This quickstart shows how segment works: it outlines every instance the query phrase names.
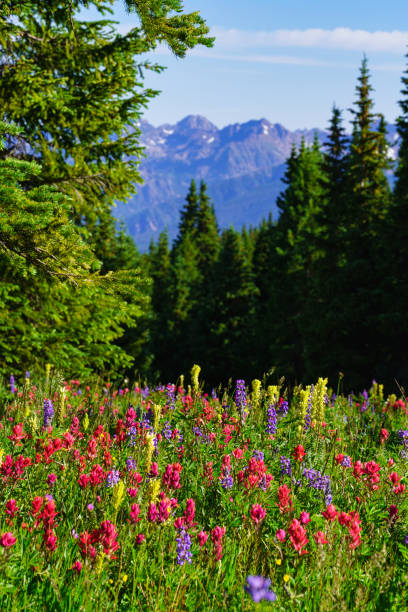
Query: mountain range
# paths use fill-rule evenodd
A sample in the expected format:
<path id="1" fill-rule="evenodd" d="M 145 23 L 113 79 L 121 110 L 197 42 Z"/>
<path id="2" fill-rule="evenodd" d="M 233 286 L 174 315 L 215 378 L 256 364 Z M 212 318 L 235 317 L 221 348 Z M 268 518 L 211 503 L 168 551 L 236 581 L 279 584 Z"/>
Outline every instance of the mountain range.
<path id="1" fill-rule="evenodd" d="M 146 251 L 152 239 L 156 240 L 161 231 L 167 227 L 171 243 L 177 234 L 180 211 L 184 203 L 192 179 L 205 181 L 208 193 L 212 200 L 220 228 L 232 226 L 239 230 L 244 226 L 256 225 L 271 213 L 275 220 L 278 215 L 276 199 L 284 186 L 281 180 L 285 170 L 285 163 L 290 154 L 292 144 L 300 145 L 302 137 L 307 145 L 311 145 L 316 134 L 321 144 L 327 139 L 327 133 L 319 129 L 309 129 L 290 131 L 278 123 L 273 124 L 265 119 L 232 124 L 220 129 L 203 116 L 189 115 L 174 125 L 166 124 L 155 127 L 145 120 L 140 121 L 141 136 L 140 142 L 145 148 L 146 158 L 141 161 L 139 168 L 144 183 L 137 186 L 137 193 L 125 203 L 118 203 L 113 213 L 118 220 L 122 220 L 141 252 Z M 395 126 L 388 126 L 389 156 L 395 159 L 397 154 L 397 135 Z"/>

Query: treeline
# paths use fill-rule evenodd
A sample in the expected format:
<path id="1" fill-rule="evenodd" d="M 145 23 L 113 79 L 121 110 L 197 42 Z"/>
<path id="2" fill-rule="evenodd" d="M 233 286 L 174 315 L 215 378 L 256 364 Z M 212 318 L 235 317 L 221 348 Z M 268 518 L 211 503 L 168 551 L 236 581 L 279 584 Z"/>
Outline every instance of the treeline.
<path id="1" fill-rule="evenodd" d="M 195 363 L 200 363 L 208 383 L 215 384 L 233 378 L 259 377 L 274 367 L 275 375 L 284 375 L 293 382 L 310 381 L 325 375 L 335 387 L 341 371 L 347 390 L 368 385 L 374 377 L 396 388 L 395 380 L 403 386 L 408 374 L 408 84 L 408 77 L 403 77 L 402 113 L 397 122 L 400 148 L 395 170 L 394 189 L 390 188 L 387 172 L 394 165 L 390 157 L 384 117 L 374 113 L 369 71 L 364 58 L 360 71 L 352 114 L 352 135 L 347 137 L 339 108 L 333 108 L 326 143 L 320 148 L 317 138 L 310 148 L 303 142 L 298 149 L 293 148 L 287 163 L 283 190 L 278 199 L 279 220 L 266 219 L 258 227 L 238 232 L 232 228 L 219 232 L 214 211 L 202 182 L 198 193 L 193 180 L 181 215 L 178 237 L 170 247 L 165 231 L 144 257 L 146 268 L 153 281 L 146 347 L 151 356 L 149 375 L 173 381 Z"/>
<path id="2" fill-rule="evenodd" d="M 333 109 L 327 145 L 294 148 L 287 163 L 284 188 L 279 199 L 280 217 L 239 232 L 231 228 L 221 232 L 204 183 L 192 184 L 181 214 L 178 237 L 172 245 L 164 232 L 143 256 L 122 227 L 118 232 L 111 206 L 133 194 L 140 179 L 137 161 L 142 154 L 138 122 L 150 99 L 159 93 L 142 87 L 145 70 L 162 71 L 162 67 L 139 57 L 164 41 L 178 58 L 198 44 L 213 45 L 206 25 L 197 12 L 184 15 L 180 1 L 124 1 L 140 16 L 140 25 L 123 36 L 104 14 L 114 0 L 92 1 L 30 0 L 2 5 L 0 16 L 0 376 L 44 368 L 48 362 L 66 376 L 85 378 L 94 374 L 168 382 L 189 371 L 193 363 L 199 363 L 209 386 L 233 379 L 258 377 L 275 367 L 274 377 L 284 375 L 292 382 L 309 381 L 325 375 L 335 387 L 339 371 L 344 372 L 345 389 L 369 384 L 373 376 L 390 385 L 403 384 L 408 374 L 407 339 L 408 275 L 408 72 L 403 77 L 401 112 L 398 124 L 400 146 L 392 191 L 385 173 L 391 169 L 384 118 L 374 113 L 369 75 L 365 59 L 359 77 L 350 139 L 345 134 L 339 109 Z M 78 20 L 77 11 L 91 4 L 102 13 L 99 21 Z"/>

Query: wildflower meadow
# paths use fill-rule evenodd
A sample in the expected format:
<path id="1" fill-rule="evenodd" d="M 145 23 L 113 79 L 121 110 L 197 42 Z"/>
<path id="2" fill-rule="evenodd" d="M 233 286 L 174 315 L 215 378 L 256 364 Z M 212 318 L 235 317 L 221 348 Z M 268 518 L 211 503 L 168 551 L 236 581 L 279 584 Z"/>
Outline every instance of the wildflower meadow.
<path id="1" fill-rule="evenodd" d="M 177 383 L 150 388 L 144 383 L 115 385 L 98 380 L 93 384 L 65 380 L 48 366 L 45 376 L 14 375 L 1 387 L 0 444 L 1 465 L 0 530 L 0 610 L 331 610 L 402 610 L 408 607 L 408 518 L 407 514 L 408 406 L 402 394 L 385 396 L 382 385 L 374 381 L 370 389 L 358 394 L 344 395 L 321 378 L 310 386 L 287 389 L 283 381 L 272 386 L 258 381 L 233 380 L 228 388 L 204 393 L 199 366 L 194 365 L 187 385 L 182 375 Z"/>

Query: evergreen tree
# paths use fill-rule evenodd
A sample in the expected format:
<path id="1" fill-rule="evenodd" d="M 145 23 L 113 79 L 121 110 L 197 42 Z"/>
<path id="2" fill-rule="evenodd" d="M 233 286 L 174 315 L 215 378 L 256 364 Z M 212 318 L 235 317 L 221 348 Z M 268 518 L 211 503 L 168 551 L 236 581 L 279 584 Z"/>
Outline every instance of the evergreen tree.
<path id="1" fill-rule="evenodd" d="M 244 376 L 255 376 L 254 363 L 255 340 L 254 333 L 254 327 L 255 305 L 258 292 L 255 284 L 251 265 L 246 255 L 240 234 L 231 228 L 222 232 L 221 241 L 221 247 L 215 267 L 215 272 L 208 291 L 210 331 L 207 342 L 206 379 L 210 384 L 216 385 L 220 382 L 225 382 L 230 378 L 240 378 Z"/>
<path id="2" fill-rule="evenodd" d="M 390 167 L 385 136 L 385 125 L 373 111 L 372 89 L 366 59 L 364 57 L 358 80 L 355 108 L 351 109 L 353 116 L 347 179 L 347 195 L 344 206 L 344 222 L 347 229 L 344 239 L 344 264 L 338 277 L 338 292 L 347 298 L 338 312 L 337 325 L 342 331 L 342 352 L 338 352 L 339 366 L 346 375 L 346 383 L 354 387 L 369 384 L 372 377 L 381 378 L 383 369 L 377 358 L 384 344 L 382 320 L 385 314 L 386 300 L 379 281 L 385 274 L 383 240 L 384 221 L 390 208 L 390 189 L 385 172 Z"/>
<path id="3" fill-rule="evenodd" d="M 353 127 L 348 168 L 349 195 L 348 222 L 349 233 L 356 230 L 360 235 L 371 236 L 381 233 L 381 223 L 387 213 L 390 202 L 390 190 L 385 171 L 391 167 L 391 163 L 387 155 L 387 145 L 385 141 L 385 125 L 383 117 L 378 127 L 378 116 L 373 113 L 374 104 L 371 96 L 372 88 L 366 59 L 364 57 L 358 78 L 356 108 L 349 109 L 353 116 Z"/>
<path id="4" fill-rule="evenodd" d="M 174 243 L 172 251 L 174 255 L 175 255 L 180 245 L 188 234 L 191 237 L 195 236 L 197 227 L 197 220 L 199 205 L 199 197 L 197 193 L 195 180 L 192 179 L 188 193 L 186 197 L 186 202 L 180 213 L 179 231 Z"/>
<path id="5" fill-rule="evenodd" d="M 321 255 L 319 244 L 321 229 L 317 221 L 318 215 L 324 203 L 324 175 L 322 169 L 323 157 L 316 137 L 312 147 L 308 148 L 302 139 L 298 154 L 293 147 L 283 181 L 288 186 L 278 198 L 277 202 L 281 212 L 274 237 L 276 248 L 281 261 L 273 266 L 277 271 L 277 282 L 279 289 L 272 299 L 270 318 L 275 321 L 276 338 L 279 343 L 279 349 L 275 351 L 277 361 L 289 376 L 298 381 L 302 380 L 305 374 L 305 360 L 312 340 L 308 312 L 311 307 L 306 307 L 306 299 L 313 300 L 311 289 L 316 261 Z"/>
<path id="6" fill-rule="evenodd" d="M 408 116 L 408 68 L 402 74 L 402 97 L 399 102 L 400 114 L 397 120 L 397 127 L 399 138 L 399 150 L 396 171 L 392 205 L 386 229 L 386 251 L 387 271 L 382 286 L 383 292 L 387 300 L 386 316 L 384 318 L 384 325 L 392 356 L 389 361 L 387 374 L 389 378 L 394 377 L 400 383 L 408 377 L 408 359 L 406 353 L 406 347 L 408 343 L 408 335 L 406 322 L 408 309 L 408 270 L 407 266 L 408 256 Z"/>
<path id="7" fill-rule="evenodd" d="M 1 375 L 20 369 L 43 367 L 46 362 L 50 362 L 69 375 L 85 377 L 93 370 L 104 370 L 113 374 L 116 367 L 123 368 L 132 361 L 113 343 L 123 331 L 121 327 L 138 318 L 147 302 L 143 299 L 130 299 L 125 308 L 118 309 L 118 299 L 125 301 L 129 295 L 123 295 L 124 279 L 119 284 L 110 276 L 101 277 L 98 273 L 100 263 L 82 239 L 76 226 L 69 220 L 70 200 L 51 187 L 43 186 L 28 188 L 26 184 L 31 176 L 40 173 L 37 163 L 12 158 L 0 159 L 0 327 Z M 7 126 L 1 123 L 0 130 L 18 137 L 19 131 L 15 126 Z M 118 289 L 123 293 L 116 296 Z"/>
<path id="8" fill-rule="evenodd" d="M 160 381 L 165 374 L 170 381 L 174 371 L 174 329 L 175 319 L 173 275 L 172 271 L 171 254 L 169 248 L 168 232 L 166 230 L 159 235 L 158 243 L 150 246 L 148 257 L 148 274 L 152 278 L 151 299 L 151 318 L 149 322 L 149 336 L 148 351 L 152 357 L 152 362 L 149 375 L 151 380 Z"/>
<path id="9" fill-rule="evenodd" d="M 323 192 L 320 209 L 316 218 L 319 229 L 315 236 L 317 253 L 321 256 L 315 258 L 307 296 L 304 303 L 304 317 L 306 322 L 303 327 L 306 338 L 306 349 L 305 362 L 306 378 L 311 379 L 320 375 L 329 376 L 331 383 L 335 386 L 340 367 L 337 356 L 341 353 L 343 330 L 339 324 L 339 313 L 343 308 L 344 296 L 339 289 L 339 283 L 344 265 L 344 243 L 347 232 L 347 221 L 345 214 L 347 193 L 348 141 L 342 122 L 340 110 L 334 106 L 332 112 L 322 163 L 323 180 L 322 184 Z"/>
<path id="10" fill-rule="evenodd" d="M 203 180 L 200 182 L 199 205 L 197 213 L 196 236 L 195 240 L 198 250 L 198 263 L 201 274 L 203 278 L 207 275 L 210 269 L 217 257 L 220 245 L 220 241 L 219 230 L 214 208 L 207 193 L 207 188 Z"/>
<path id="11" fill-rule="evenodd" d="M 145 70 L 161 72 L 162 67 L 145 60 L 137 61 L 137 56 L 155 48 L 158 42 L 165 42 L 176 56 L 183 57 L 188 49 L 198 44 L 213 45 L 207 27 L 198 13 L 184 14 L 180 0 L 144 0 L 125 3 L 140 17 L 140 25 L 122 37 L 115 29 L 115 23 L 104 18 L 113 2 L 74 0 L 64 4 L 59 0 L 32 0 L 2 5 L 0 9 L 0 106 L 4 119 L 14 121 L 24 130 L 22 135 L 11 134 L 1 155 L 3 159 L 11 156 L 25 163 L 38 162 L 41 170 L 25 175 L 21 188 L 26 192 L 42 194 L 43 204 L 37 207 L 29 225 L 38 228 L 38 234 L 27 232 L 23 223 L 3 233 L 3 244 L 10 244 L 9 237 L 15 237 L 14 249 L 22 247 L 24 275 L 31 275 L 25 265 L 61 276 L 77 277 L 87 265 L 90 271 L 108 272 L 92 284 L 88 277 L 80 295 L 74 293 L 67 282 L 56 285 L 15 282 L 13 266 L 9 266 L 10 247 L 2 259 L 3 271 L 0 292 L 21 311 L 21 320 L 15 315 L 18 333 L 9 335 L 10 351 L 17 364 L 19 336 L 24 337 L 26 345 L 39 363 L 46 358 L 57 364 L 64 352 L 72 372 L 79 374 L 81 367 L 101 369 L 129 365 L 130 359 L 114 342 L 126 331 L 135 326 L 148 300 L 147 279 L 127 258 L 132 246 L 122 233 L 118 237 L 111 215 L 113 200 L 123 200 L 133 192 L 139 179 L 137 167 L 142 151 L 139 141 L 138 119 L 149 100 L 159 92 L 142 88 Z M 46 220 L 45 199 L 47 186 L 58 186 L 58 190 L 69 198 L 69 209 L 62 212 L 76 224 L 80 234 L 65 224 L 65 218 Z M 95 6 L 103 18 L 94 22 L 79 21 L 75 15 L 81 8 Z M 53 241 L 44 239 L 44 246 L 37 245 L 48 223 L 49 228 L 62 228 Z M 78 257 L 76 271 L 60 265 Z M 11 325 L 5 308 L 3 332 Z M 89 259 L 85 244 L 91 247 Z M 9 289 L 8 282 L 13 284 L 12 294 Z M 67 248 L 70 239 L 72 250 Z"/>

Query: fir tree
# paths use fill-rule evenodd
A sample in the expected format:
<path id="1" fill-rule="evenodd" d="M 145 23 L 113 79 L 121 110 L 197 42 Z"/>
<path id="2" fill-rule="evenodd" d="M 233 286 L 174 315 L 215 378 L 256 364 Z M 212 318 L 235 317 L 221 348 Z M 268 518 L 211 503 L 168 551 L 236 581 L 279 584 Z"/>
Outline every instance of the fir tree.
<path id="1" fill-rule="evenodd" d="M 52 358 L 53 363 L 62 363 L 63 352 L 73 372 L 79 373 L 82 359 L 84 370 L 128 366 L 131 360 L 114 342 L 127 330 L 135 327 L 148 301 L 148 279 L 129 261 L 123 261 L 131 246 L 121 233 L 121 246 L 111 215 L 111 206 L 115 200 L 125 200 L 134 190 L 139 178 L 137 167 L 142 153 L 138 123 L 142 110 L 157 92 L 143 86 L 144 73 L 149 69 L 160 73 L 163 68 L 137 56 L 155 48 L 160 41 L 166 43 L 175 55 L 180 57 L 197 44 L 212 45 L 207 26 L 197 12 L 185 15 L 179 0 L 135 0 L 126 4 L 140 17 L 140 26 L 121 36 L 115 29 L 115 23 L 103 17 L 114 2 L 75 0 L 65 3 L 55 0 L 34 0 L 30 2 L 8 3 L 0 8 L 0 106 L 5 119 L 15 121 L 24 131 L 20 136 L 11 134 L 1 155 L 5 158 L 10 156 L 27 164 L 34 162 L 39 163 L 39 172 L 26 172 L 22 186 L 23 192 L 40 194 L 43 202 L 37 206 L 28 227 L 17 223 L 3 232 L 3 244 L 7 247 L 2 259 L 4 283 L 0 287 L 8 302 L 20 309 L 13 320 L 35 355 L 34 362 Z M 23 260 L 24 274 L 29 277 L 29 265 L 60 277 L 80 275 L 87 265 L 92 273 L 98 270 L 99 276 L 93 284 L 88 281 L 80 295 L 72 291 L 67 281 L 51 287 L 48 281 L 36 283 L 15 283 L 13 266 L 9 266 L 10 238 Z M 94 22 L 78 20 L 77 13 L 81 8 L 95 6 L 102 18 Z M 57 196 L 49 196 L 46 188 L 57 185 L 60 195 L 60 219 L 49 217 Z M 22 353 L 17 334 L 10 334 L 10 352 L 16 364 Z M 54 231 L 54 241 L 44 239 L 43 245 L 37 244 L 48 227 Z M 2 329 L 4 335 L 10 320 L 6 315 Z M 77 261 L 75 271 L 65 264 Z M 39 230 L 37 234 L 29 230 L 35 226 Z M 116 269 L 123 265 L 130 269 Z"/>
<path id="2" fill-rule="evenodd" d="M 186 202 L 180 213 L 179 231 L 172 249 L 174 255 L 175 255 L 180 245 L 188 234 L 191 237 L 195 236 L 197 228 L 197 218 L 199 206 L 199 197 L 197 193 L 195 180 L 192 179 L 188 193 L 186 197 Z"/>
<path id="3" fill-rule="evenodd" d="M 390 207 L 390 189 L 385 172 L 390 167 L 385 136 L 385 124 L 373 111 L 372 89 L 366 59 L 364 57 L 358 80 L 355 108 L 351 110 L 353 116 L 347 179 L 347 196 L 344 201 L 344 221 L 346 228 L 343 246 L 344 263 L 338 276 L 338 293 L 347 297 L 337 315 L 337 325 L 342 331 L 342 352 L 338 352 L 338 366 L 345 372 L 349 386 L 368 384 L 373 376 L 380 377 L 383 373 L 381 365 L 376 357 L 384 344 L 382 321 L 385 313 L 385 299 L 379 280 L 385 275 L 383 243 L 384 222 Z"/>
<path id="4" fill-rule="evenodd" d="M 386 239 L 385 244 L 388 264 L 386 273 L 383 278 L 382 289 L 387 301 L 386 314 L 383 321 L 391 352 L 387 373 L 390 378 L 394 376 L 399 383 L 408 376 L 408 360 L 406 354 L 406 347 L 408 343 L 408 335 L 406 321 L 408 306 L 408 270 L 407 266 L 408 256 L 408 116 L 408 69 L 405 69 L 401 79 L 402 83 L 401 98 L 399 102 L 400 114 L 396 121 L 399 138 L 399 150 L 396 171 L 392 205 L 386 227 Z"/>
<path id="5" fill-rule="evenodd" d="M 203 180 L 200 182 L 199 205 L 197 213 L 196 236 L 195 240 L 198 250 L 198 264 L 202 277 L 205 277 L 216 259 L 220 245 L 220 241 L 219 230 L 214 208 L 207 193 L 207 187 Z"/>
<path id="6" fill-rule="evenodd" d="M 214 275 L 208 290 L 210 331 L 207 341 L 206 380 L 215 385 L 222 381 L 227 381 L 230 377 L 241 378 L 244 373 L 248 376 L 255 376 L 254 365 L 255 338 L 254 331 L 255 304 L 258 292 L 254 280 L 252 268 L 245 252 L 240 234 L 231 228 L 222 232 L 221 241 L 221 247 L 214 271 Z"/>
<path id="7" fill-rule="evenodd" d="M 307 298 L 312 302 L 314 298 L 311 292 L 316 262 L 321 256 L 319 245 L 321 229 L 317 221 L 318 215 L 324 203 L 324 176 L 322 168 L 323 157 L 316 137 L 312 147 L 308 148 L 302 139 L 298 154 L 293 147 L 283 181 L 287 186 L 277 200 L 281 212 L 274 237 L 277 252 L 280 257 L 280 262 L 276 264 L 278 291 L 272 298 L 271 317 L 275 322 L 275 330 L 280 346 L 277 358 L 283 369 L 296 380 L 301 380 L 304 376 L 309 342 L 308 337 L 309 318 L 306 313 L 312 308 L 305 305 Z"/>

